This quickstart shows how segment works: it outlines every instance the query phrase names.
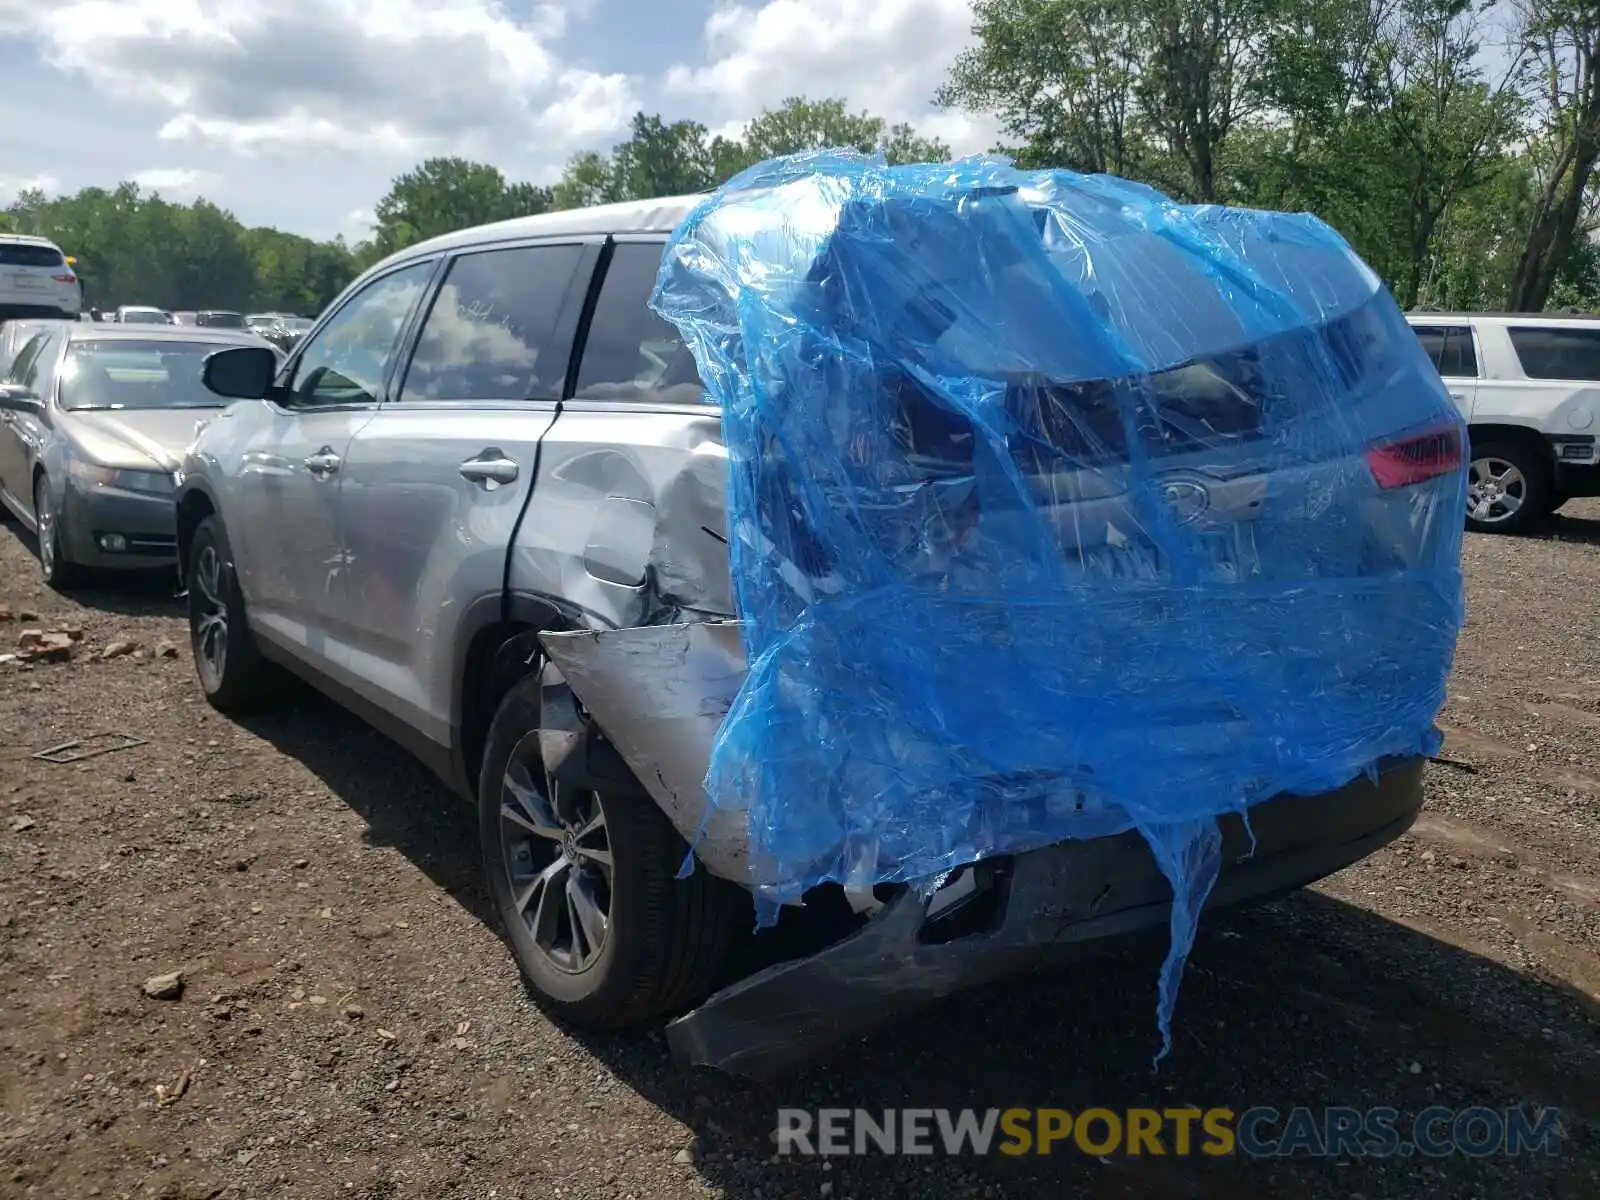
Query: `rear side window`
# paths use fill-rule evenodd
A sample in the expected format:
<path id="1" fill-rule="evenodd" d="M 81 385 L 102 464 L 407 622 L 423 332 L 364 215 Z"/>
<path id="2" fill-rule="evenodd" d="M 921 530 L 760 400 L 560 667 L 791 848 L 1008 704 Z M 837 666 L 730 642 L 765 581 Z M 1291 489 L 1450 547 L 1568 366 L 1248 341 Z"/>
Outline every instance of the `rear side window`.
<path id="1" fill-rule="evenodd" d="M 1478 370 L 1475 348 L 1470 326 L 1422 326 L 1414 328 L 1420 342 L 1442 377 L 1477 378 Z"/>
<path id="2" fill-rule="evenodd" d="M 60 251 L 51 247 L 30 244 L 0 243 L 0 266 L 11 267 L 51 268 L 64 266 L 64 257 Z"/>
<path id="3" fill-rule="evenodd" d="M 653 243 L 624 243 L 616 246 L 604 279 L 585 344 L 574 398 L 591 400 L 650 401 L 662 403 L 704 403 L 703 389 L 693 358 L 676 329 L 647 306 L 661 262 L 662 245 Z"/>
<path id="4" fill-rule="evenodd" d="M 579 245 L 516 247 L 466 254 L 453 261 L 424 324 L 399 397 L 402 402 L 426 401 L 560 399 L 571 347 L 555 344 L 555 325 L 583 251 Z"/>
<path id="5" fill-rule="evenodd" d="M 1549 328 L 1511 326 L 1508 333 L 1526 375 L 1531 378 L 1582 381 L 1600 381 L 1600 329 L 1580 328 Z"/>
<path id="6" fill-rule="evenodd" d="M 46 334 L 36 336 L 37 347 L 35 355 L 24 371 L 19 372 L 18 381 L 36 396 L 43 398 L 52 386 L 55 370 L 56 354 L 52 335 Z"/>
<path id="7" fill-rule="evenodd" d="M 5 381 L 13 383 L 25 383 L 34 377 L 36 362 L 48 338 L 43 334 L 37 334 L 24 344 L 6 373 Z"/>

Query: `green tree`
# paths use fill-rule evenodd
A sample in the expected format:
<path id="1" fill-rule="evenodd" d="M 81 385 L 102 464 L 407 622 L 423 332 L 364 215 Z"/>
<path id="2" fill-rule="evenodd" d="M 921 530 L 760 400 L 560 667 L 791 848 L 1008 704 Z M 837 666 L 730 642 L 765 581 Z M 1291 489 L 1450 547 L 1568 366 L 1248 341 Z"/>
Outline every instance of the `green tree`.
<path id="1" fill-rule="evenodd" d="M 692 193 L 708 188 L 713 181 L 713 162 L 705 125 L 685 119 L 667 124 L 660 116 L 639 113 L 633 118 L 630 137 L 613 149 L 606 198 L 610 200 L 641 199 Z"/>
<path id="2" fill-rule="evenodd" d="M 1521 99 L 1515 87 L 1521 63 L 1517 59 L 1488 79 L 1483 66 L 1480 15 L 1468 0 L 1403 0 L 1383 27 L 1365 116 L 1376 124 L 1380 136 L 1374 150 L 1383 177 L 1368 172 L 1371 194 L 1364 202 L 1386 211 L 1400 238 L 1403 261 L 1387 263 L 1387 272 L 1400 303 L 1408 307 L 1417 302 L 1430 267 L 1429 257 L 1435 235 L 1453 203 L 1494 178 L 1506 146 L 1520 130 Z"/>
<path id="3" fill-rule="evenodd" d="M 1475 0 L 975 0 L 975 44 L 959 58 L 938 98 L 944 104 L 997 115 L 1022 165 L 1106 171 L 1150 183 L 1181 199 L 1311 210 L 1339 228 L 1408 306 L 1441 290 L 1468 294 L 1504 294 L 1505 281 L 1485 274 L 1507 270 L 1507 213 L 1519 213 L 1527 172 L 1507 169 L 1521 128 L 1520 59 L 1484 53 L 1485 6 Z M 1494 195 L 1502 208 L 1473 207 L 1452 223 L 1452 208 Z M 1556 242 L 1552 261 L 1567 260 Z M 1552 5 L 1570 0 L 1520 0 Z"/>
<path id="4" fill-rule="evenodd" d="M 900 123 L 889 127 L 881 137 L 877 148 L 891 165 L 925 162 L 948 162 L 951 156 L 950 146 L 939 139 L 920 135 L 910 124 Z"/>
<path id="5" fill-rule="evenodd" d="M 833 146 L 884 153 L 891 163 L 949 160 L 950 148 L 936 139 L 922 137 L 908 124 L 889 126 L 881 119 L 864 112 L 851 113 L 841 99 L 814 101 L 794 96 L 776 108 L 759 113 L 739 139 L 709 138 L 705 126 L 693 121 L 666 122 L 660 115 L 635 114 L 629 138 L 615 145 L 608 157 L 588 150 L 573 156 L 553 191 L 552 206 L 558 210 L 606 202 L 695 193 L 722 182 L 747 167 L 776 156 Z"/>
<path id="6" fill-rule="evenodd" d="M 936 98 L 941 105 L 997 115 L 1020 163 L 1025 166 L 1060 166 L 1091 173 L 1136 174 L 1135 87 L 1144 55 L 1136 0 L 974 0 L 975 44 L 957 58 L 950 77 Z"/>
<path id="7" fill-rule="evenodd" d="M 1536 192 L 1510 290 L 1510 307 L 1519 311 L 1537 311 L 1544 307 L 1580 240 L 1587 240 L 1591 182 L 1600 159 L 1600 5 L 1591 0 L 1526 0 L 1522 11 L 1528 49 L 1534 60 L 1534 102 L 1543 120 L 1539 133 L 1529 141 L 1528 156 L 1538 175 Z"/>
<path id="8" fill-rule="evenodd" d="M 948 161 L 950 148 L 937 140 L 919 136 L 909 124 L 888 125 L 883 119 L 864 111 L 851 113 L 842 98 L 826 98 L 817 102 L 795 95 L 775 108 L 763 111 L 746 126 L 740 140 L 722 140 L 721 154 L 713 153 L 719 178 L 769 158 L 829 148 L 853 149 L 866 153 L 882 152 L 892 165 L 920 161 Z"/>
<path id="9" fill-rule="evenodd" d="M 582 151 L 569 160 L 561 178 L 553 189 L 552 208 L 562 210 L 590 206 L 606 202 L 614 192 L 611 162 L 607 157 L 595 151 Z"/>
<path id="10" fill-rule="evenodd" d="M 1150 178 L 1178 195 L 1202 202 L 1219 197 L 1218 163 L 1235 128 L 1264 109 L 1268 56 L 1265 51 L 1284 0 L 975 0 L 976 45 L 961 55 L 938 99 L 945 105 L 998 114 L 1024 165 L 1053 165 Z"/>
<path id="11" fill-rule="evenodd" d="M 454 157 L 431 158 L 393 180 L 389 191 L 375 206 L 374 250 L 381 257 L 420 241 L 467 227 L 547 211 L 551 205 L 550 190 L 524 183 L 510 184 L 497 167 Z"/>
<path id="12" fill-rule="evenodd" d="M 173 309 L 216 307 L 290 310 L 310 315 L 319 312 L 352 278 L 356 266 L 351 253 L 341 242 L 321 243 L 273 229 L 245 229 L 232 214 L 203 199 L 184 206 L 141 191 L 135 184 L 125 182 L 112 189 L 92 188 L 53 198 L 38 192 L 23 193 L 4 213 L 4 220 L 23 231 L 49 236 L 76 259 L 87 303 L 106 309 L 129 303 L 150 303 Z"/>
<path id="13" fill-rule="evenodd" d="M 745 127 L 740 141 L 752 162 L 779 156 L 828 148 L 852 148 L 869 153 L 877 149 L 884 135 L 884 120 L 864 112 L 850 113 L 842 99 L 834 98 L 813 101 L 798 96 L 789 98 L 776 108 L 763 111 Z"/>

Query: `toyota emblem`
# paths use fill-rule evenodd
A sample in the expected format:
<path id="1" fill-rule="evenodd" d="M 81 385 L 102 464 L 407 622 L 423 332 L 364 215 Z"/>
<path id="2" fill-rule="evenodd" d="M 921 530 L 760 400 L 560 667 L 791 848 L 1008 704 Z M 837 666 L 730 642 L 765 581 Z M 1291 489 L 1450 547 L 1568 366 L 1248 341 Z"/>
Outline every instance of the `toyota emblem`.
<path id="1" fill-rule="evenodd" d="M 1161 498 L 1178 524 L 1188 524 L 1199 518 L 1208 508 L 1210 499 L 1209 491 L 1203 484 L 1190 480 L 1168 480 L 1160 485 Z"/>

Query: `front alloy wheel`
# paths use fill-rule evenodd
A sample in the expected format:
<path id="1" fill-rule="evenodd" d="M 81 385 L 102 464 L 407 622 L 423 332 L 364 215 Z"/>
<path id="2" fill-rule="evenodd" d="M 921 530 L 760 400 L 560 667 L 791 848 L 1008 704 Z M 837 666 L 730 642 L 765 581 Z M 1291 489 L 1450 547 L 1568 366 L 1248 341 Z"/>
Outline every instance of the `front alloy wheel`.
<path id="1" fill-rule="evenodd" d="M 511 888 L 513 917 L 521 922 L 538 953 L 557 971 L 573 975 L 591 968 L 603 953 L 610 924 L 613 861 L 603 802 L 597 793 L 567 789 L 545 776 L 536 782 L 532 772 L 538 768 L 537 733 L 527 734 L 516 744 L 503 776 L 500 812 L 503 865 Z"/>
<path id="2" fill-rule="evenodd" d="M 191 643 L 198 677 L 207 701 L 222 712 L 244 713 L 277 696 L 275 668 L 262 657 L 246 623 L 244 604 L 233 567 L 226 535 L 219 519 L 213 515 L 201 520 L 188 546 L 186 581 Z"/>
<path id="3" fill-rule="evenodd" d="M 191 593 L 192 641 L 197 669 L 204 687 L 209 694 L 220 688 L 225 678 L 228 646 L 228 608 L 224 598 L 223 567 L 220 555 L 215 544 L 207 544 L 200 549 L 195 560 Z"/>
<path id="4" fill-rule="evenodd" d="M 42 576 L 47 586 L 58 590 L 70 586 L 76 579 L 76 566 L 66 559 L 61 549 L 59 519 L 52 497 L 48 480 L 42 473 L 36 481 L 34 500 L 38 548 Z"/>

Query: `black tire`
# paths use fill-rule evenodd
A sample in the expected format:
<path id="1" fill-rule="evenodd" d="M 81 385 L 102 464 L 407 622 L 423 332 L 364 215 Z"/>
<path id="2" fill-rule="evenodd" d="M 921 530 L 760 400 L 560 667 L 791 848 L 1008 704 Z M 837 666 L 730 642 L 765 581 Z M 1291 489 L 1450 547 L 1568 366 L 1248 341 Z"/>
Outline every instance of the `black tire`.
<path id="1" fill-rule="evenodd" d="M 234 716 L 252 711 L 279 697 L 281 677 L 273 665 L 263 658 L 249 629 L 225 531 L 220 518 L 214 515 L 204 518 L 195 529 L 187 551 L 186 591 L 191 643 L 198 679 L 208 702 L 218 710 Z"/>
<path id="2" fill-rule="evenodd" d="M 1466 528 L 1474 532 L 1512 535 L 1524 533 L 1555 510 L 1553 468 L 1548 455 L 1521 441 L 1474 443 L 1469 452 L 1470 475 Z M 1516 480 L 1511 486 L 1498 486 L 1488 494 L 1503 499 L 1487 504 L 1476 503 L 1478 489 L 1502 467 L 1509 467 Z M 1504 502 L 1506 496 L 1518 500 L 1514 508 Z"/>
<path id="3" fill-rule="evenodd" d="M 36 476 L 34 484 L 34 507 L 41 574 L 46 585 L 56 591 L 66 591 L 81 582 L 83 573 L 81 568 L 67 558 L 62 547 L 59 520 L 54 513 L 54 505 L 50 498 L 48 477 L 41 473 Z"/>
<path id="4" fill-rule="evenodd" d="M 547 871 L 556 868 L 563 854 L 555 840 L 526 836 L 502 817 L 509 769 L 524 783 L 535 780 L 546 806 L 552 791 L 537 757 L 540 680 L 536 673 L 516 683 L 500 705 L 489 731 L 479 783 L 480 836 L 485 870 L 507 941 L 532 995 L 552 1014 L 575 1026 L 599 1030 L 639 1025 L 681 1010 L 703 998 L 716 984 L 729 947 L 744 893 L 698 866 L 686 879 L 675 878 L 688 849 L 685 842 L 651 800 L 637 795 L 557 794 L 562 811 L 578 813 L 566 829 L 581 825 L 583 812 L 603 814 L 603 834 L 612 865 L 605 883 L 608 917 L 597 951 L 584 963 L 576 951 L 565 964 L 539 944 L 513 890 L 536 895 L 530 882 L 541 864 L 536 856 L 519 872 L 516 859 L 521 841 L 534 857 L 548 844 L 553 850 Z M 568 881 L 598 881 L 604 873 L 575 849 L 563 876 Z M 574 931 L 579 924 L 570 897 L 565 900 L 566 926 Z"/>

